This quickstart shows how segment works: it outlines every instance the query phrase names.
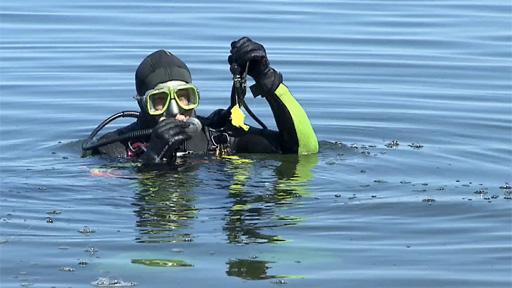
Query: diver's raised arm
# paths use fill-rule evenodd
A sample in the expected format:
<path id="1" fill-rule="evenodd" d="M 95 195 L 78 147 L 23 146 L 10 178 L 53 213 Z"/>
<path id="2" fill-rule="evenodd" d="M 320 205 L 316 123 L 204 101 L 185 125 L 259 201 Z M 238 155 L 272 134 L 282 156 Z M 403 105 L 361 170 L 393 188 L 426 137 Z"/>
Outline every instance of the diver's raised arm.
<path id="1" fill-rule="evenodd" d="M 228 60 L 230 65 L 234 63 L 241 67 L 248 67 L 248 73 L 257 83 L 250 88 L 255 96 L 260 95 L 266 99 L 270 106 L 279 131 L 280 146 L 282 153 L 291 153 L 306 154 L 318 152 L 318 141 L 307 114 L 283 83 L 283 77 L 279 72 L 271 67 L 266 54 L 265 48 L 259 43 L 252 41 L 249 37 L 244 37 L 231 43 L 231 48 Z"/>

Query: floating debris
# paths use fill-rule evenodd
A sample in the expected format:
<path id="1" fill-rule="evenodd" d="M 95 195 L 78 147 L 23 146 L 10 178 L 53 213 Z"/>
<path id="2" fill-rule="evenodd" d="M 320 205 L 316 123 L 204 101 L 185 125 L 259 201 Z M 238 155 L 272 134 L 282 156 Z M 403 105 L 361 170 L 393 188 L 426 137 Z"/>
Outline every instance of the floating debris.
<path id="1" fill-rule="evenodd" d="M 47 217 L 46 222 L 46 223 L 53 224 L 54 222 L 54 221 L 51 217 Z"/>
<path id="2" fill-rule="evenodd" d="M 89 253 L 90 256 L 92 256 L 98 252 L 100 251 L 94 247 L 88 247 L 90 248 L 86 248 L 84 251 Z"/>
<path id="3" fill-rule="evenodd" d="M 362 170 L 364 169 L 360 170 L 360 173 L 366 173 L 366 170 Z"/>
<path id="4" fill-rule="evenodd" d="M 88 262 L 86 260 L 80 259 L 78 263 L 79 266 L 84 267 L 88 265 Z"/>
<path id="5" fill-rule="evenodd" d="M 414 149 L 420 149 L 424 147 L 424 146 L 418 143 L 412 143 L 408 145 L 410 147 Z"/>
<path id="6" fill-rule="evenodd" d="M 477 194 L 478 194 L 482 196 L 483 195 L 487 194 L 488 192 L 483 189 L 478 189 L 480 190 L 477 190 L 472 193 Z"/>
<path id="7" fill-rule="evenodd" d="M 288 282 L 286 280 L 282 279 L 278 279 L 274 281 L 271 282 L 274 284 L 278 284 L 282 285 L 283 284 L 287 284 Z"/>
<path id="8" fill-rule="evenodd" d="M 388 148 L 395 148 L 399 146 L 400 145 L 398 140 L 396 139 L 394 140 L 393 140 L 390 142 L 384 145 Z"/>
<path id="9" fill-rule="evenodd" d="M 133 259 L 132 258 L 131 263 L 136 264 L 140 264 L 148 266 L 157 267 L 193 267 L 193 265 L 186 262 L 182 260 L 176 259 Z"/>
<path id="10" fill-rule="evenodd" d="M 512 189 L 512 188 L 511 184 L 510 186 L 509 183 L 505 183 L 505 185 L 499 187 L 499 188 L 504 190 L 508 190 Z"/>
<path id="11" fill-rule="evenodd" d="M 498 199 L 499 197 L 499 195 L 493 195 L 492 194 L 491 199 Z"/>
<path id="12" fill-rule="evenodd" d="M 82 234 L 91 234 L 96 232 L 95 230 L 87 226 L 85 226 L 81 228 L 78 232 Z"/>
<path id="13" fill-rule="evenodd" d="M 352 144 L 351 143 L 350 148 L 354 149 L 358 149 L 360 148 L 356 145 L 358 144 Z"/>
<path id="14" fill-rule="evenodd" d="M 412 182 L 403 180 L 399 182 L 401 183 L 399 184 L 412 184 L 410 183 Z"/>
<path id="15" fill-rule="evenodd" d="M 433 199 L 434 198 L 426 198 L 421 201 L 424 202 L 430 205 L 437 200 Z"/>
<path id="16" fill-rule="evenodd" d="M 342 195 L 338 193 L 334 195 L 336 198 L 340 198 L 341 196 Z"/>
<path id="17" fill-rule="evenodd" d="M 63 267 L 59 268 L 59 271 L 66 272 L 74 272 L 75 270 L 74 268 L 70 267 Z"/>
<path id="18" fill-rule="evenodd" d="M 132 281 L 127 282 L 120 280 L 115 279 L 111 279 L 107 277 L 100 277 L 95 281 L 91 282 L 91 285 L 93 285 L 97 287 L 105 287 L 109 288 L 114 287 L 133 287 L 137 285 L 137 283 L 135 282 L 130 282 Z"/>
<path id="19" fill-rule="evenodd" d="M 54 210 L 46 212 L 48 215 L 59 215 L 63 212 L 59 210 Z"/>
<path id="20" fill-rule="evenodd" d="M 377 179 L 372 182 L 376 183 L 387 183 L 387 181 L 379 179 Z"/>

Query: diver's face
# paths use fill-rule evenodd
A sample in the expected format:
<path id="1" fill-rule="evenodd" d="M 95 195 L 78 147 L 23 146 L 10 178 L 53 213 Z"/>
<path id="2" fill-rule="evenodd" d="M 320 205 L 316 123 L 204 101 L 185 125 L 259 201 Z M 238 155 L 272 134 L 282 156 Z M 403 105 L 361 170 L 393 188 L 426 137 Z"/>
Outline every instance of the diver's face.
<path id="1" fill-rule="evenodd" d="M 180 111 L 178 115 L 175 118 L 176 120 L 185 121 L 190 117 L 194 114 L 193 113 L 194 109 L 190 110 L 186 110 Z M 181 104 L 185 106 L 189 105 L 188 98 L 188 97 L 179 94 L 183 91 L 178 91 L 177 98 L 179 99 L 177 99 Z"/>
<path id="2" fill-rule="evenodd" d="M 181 112 L 177 115 L 176 115 L 175 119 L 180 121 L 184 121 L 188 120 L 188 118 L 192 117 L 194 109 L 186 111 L 184 111 Z"/>
<path id="3" fill-rule="evenodd" d="M 173 80 L 163 83 L 161 83 L 152 89 L 147 91 L 144 97 L 144 103 L 149 114 L 159 121 L 165 118 L 174 118 L 178 120 L 185 121 L 194 115 L 194 107 L 198 106 L 199 98 L 199 94 L 194 85 L 178 80 Z"/>
<path id="4" fill-rule="evenodd" d="M 167 96 L 163 93 L 160 95 L 155 96 L 155 100 L 152 102 L 155 104 L 153 104 L 156 110 L 163 110 L 165 104 L 167 99 Z"/>
<path id="5" fill-rule="evenodd" d="M 185 121 L 187 120 L 194 115 L 195 108 L 187 111 L 180 111 L 174 118 L 179 121 Z M 158 121 L 161 121 L 167 118 L 169 118 L 164 114 L 160 115 L 154 116 Z"/>

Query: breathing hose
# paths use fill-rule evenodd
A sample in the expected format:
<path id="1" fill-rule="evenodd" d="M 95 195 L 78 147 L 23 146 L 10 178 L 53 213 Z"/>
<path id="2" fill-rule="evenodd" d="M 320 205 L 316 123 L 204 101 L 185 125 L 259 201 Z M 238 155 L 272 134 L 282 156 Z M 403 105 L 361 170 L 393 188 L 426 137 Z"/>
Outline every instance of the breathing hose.
<path id="1" fill-rule="evenodd" d="M 123 111 L 112 115 L 100 123 L 91 133 L 82 145 L 82 150 L 85 151 L 92 150 L 100 147 L 106 145 L 116 142 L 128 139 L 136 138 L 146 136 L 151 134 L 152 130 L 151 128 L 138 130 L 125 133 L 118 136 L 108 139 L 104 139 L 97 141 L 93 141 L 95 136 L 105 127 L 112 122 L 117 119 L 122 118 L 138 118 L 140 112 L 136 111 Z"/>
<path id="2" fill-rule="evenodd" d="M 261 121 L 249 107 L 245 101 L 246 89 L 246 80 L 249 63 L 247 63 L 245 70 L 242 74 L 240 69 L 236 63 L 230 65 L 230 70 L 233 75 L 233 83 L 231 97 L 231 106 L 238 104 L 243 106 L 246 111 L 253 119 L 255 121 L 264 129 L 268 129 L 266 125 Z"/>

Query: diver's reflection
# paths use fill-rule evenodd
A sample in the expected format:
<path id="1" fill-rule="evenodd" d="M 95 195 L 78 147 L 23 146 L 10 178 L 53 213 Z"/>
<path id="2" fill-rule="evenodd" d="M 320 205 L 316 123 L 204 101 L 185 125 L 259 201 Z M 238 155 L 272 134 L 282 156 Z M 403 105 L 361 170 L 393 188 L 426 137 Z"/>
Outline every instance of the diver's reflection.
<path id="1" fill-rule="evenodd" d="M 135 213 L 137 217 L 137 221 L 136 225 L 139 230 L 139 235 L 136 239 L 137 242 L 149 243 L 176 242 L 188 242 L 192 241 L 192 235 L 184 232 L 189 225 L 192 219 L 196 218 L 197 211 L 194 206 L 195 197 L 192 193 L 193 189 L 196 185 L 194 172 L 186 172 L 146 173 L 139 180 L 139 190 L 135 197 L 135 201 L 132 205 L 136 206 Z"/>
<path id="2" fill-rule="evenodd" d="M 307 183 L 312 177 L 311 169 L 318 163 L 317 155 L 300 156 L 290 155 L 276 157 L 277 163 L 262 169 L 268 174 L 265 181 L 261 182 L 251 180 L 256 162 L 238 157 L 229 157 L 219 160 L 223 164 L 228 175 L 229 188 L 227 197 L 231 200 L 231 206 L 226 212 L 225 223 L 223 229 L 228 243 L 233 244 L 269 243 L 286 241 L 278 235 L 271 232 L 288 225 L 294 225 L 301 221 L 300 217 L 278 215 L 279 207 L 296 203 L 297 198 L 308 196 Z M 140 175 L 137 183 L 139 187 L 134 203 L 137 220 L 136 225 L 140 232 L 135 241 L 145 243 L 164 243 L 189 242 L 193 240 L 193 235 L 186 233 L 197 215 L 195 191 L 199 183 L 197 169 L 190 169 L 186 171 L 159 173 L 147 173 Z M 251 259 L 237 259 L 228 261 L 227 275 L 248 279 L 266 279 L 277 277 L 267 273 L 269 262 Z M 139 258 L 135 263 L 142 263 Z"/>
<path id="3" fill-rule="evenodd" d="M 276 215 L 275 207 L 292 203 L 297 198 L 307 196 L 309 193 L 305 184 L 312 176 L 311 170 L 318 161 L 317 154 L 300 156 L 294 155 L 278 156 L 280 163 L 275 169 L 275 178 L 269 188 L 268 183 L 260 183 L 256 185 L 248 184 L 253 164 L 251 160 L 236 158 L 232 158 L 225 170 L 233 175 L 231 184 L 229 188 L 229 196 L 232 200 L 232 207 L 227 213 L 224 229 L 229 243 L 238 244 L 267 243 L 285 241 L 281 236 L 267 232 L 271 229 L 288 225 L 293 225 L 301 221 L 300 217 Z"/>
<path id="4" fill-rule="evenodd" d="M 275 278 L 275 276 L 268 275 L 267 271 L 270 268 L 268 264 L 273 262 L 259 260 L 249 259 L 232 259 L 227 262 L 228 268 L 226 272 L 227 276 L 232 276 L 248 280 L 259 280 L 264 279 Z"/>

